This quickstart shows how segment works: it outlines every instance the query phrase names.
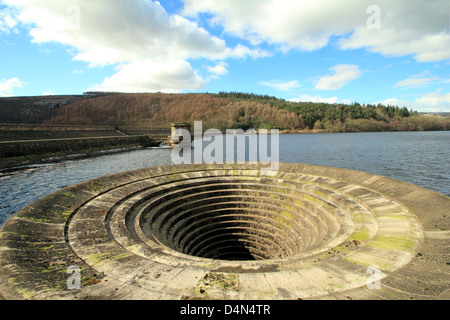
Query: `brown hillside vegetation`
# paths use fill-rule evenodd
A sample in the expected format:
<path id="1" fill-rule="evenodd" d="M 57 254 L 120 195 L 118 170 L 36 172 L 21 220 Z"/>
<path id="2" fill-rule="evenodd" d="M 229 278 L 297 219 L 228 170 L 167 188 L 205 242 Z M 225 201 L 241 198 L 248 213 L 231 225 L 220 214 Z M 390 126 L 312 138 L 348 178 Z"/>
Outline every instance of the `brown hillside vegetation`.
<path id="1" fill-rule="evenodd" d="M 222 130 L 235 127 L 237 123 L 244 123 L 257 118 L 268 124 L 282 128 L 295 129 L 301 127 L 301 122 L 297 114 L 265 104 L 253 101 L 237 101 L 233 102 L 228 99 L 206 94 L 175 94 L 150 93 L 146 94 L 122 94 L 101 96 L 87 100 L 78 101 L 58 109 L 49 119 L 42 122 L 48 124 L 85 125 L 141 126 L 156 127 L 168 126 L 173 122 L 184 122 L 203 121 L 203 128 L 217 128 Z"/>
<path id="2" fill-rule="evenodd" d="M 89 100 L 79 101 L 71 104 L 57 110 L 52 117 L 44 122 L 50 124 L 93 125 L 136 126 L 166 126 L 172 122 L 187 122 L 195 120 L 202 120 L 206 122 L 212 122 L 216 119 L 223 118 L 226 113 L 224 107 L 230 103 L 228 99 L 216 98 L 208 95 L 188 94 L 183 95 L 171 94 L 150 93 L 148 94 L 121 94 L 101 96 Z"/>
<path id="3" fill-rule="evenodd" d="M 216 128 L 222 130 L 235 128 L 276 129 L 295 131 L 307 129 L 328 132 L 396 131 L 435 130 L 450 130 L 450 118 L 430 115 L 420 115 L 416 112 L 395 106 L 373 105 L 362 105 L 355 103 L 350 105 L 301 102 L 297 103 L 290 102 L 272 97 L 237 93 L 201 94 L 170 94 L 156 93 L 124 94 L 106 94 L 87 99 L 77 101 L 54 109 L 51 115 L 41 123 L 49 124 L 72 125 L 101 125 L 118 126 L 167 127 L 174 122 L 186 122 L 203 121 L 203 129 Z"/>
<path id="4" fill-rule="evenodd" d="M 25 124 L 37 124 L 41 123 L 50 117 L 56 109 L 76 101 L 91 98 L 89 95 L 66 95 L 58 96 L 42 96 L 20 97 L 0 97 L 0 123 L 12 123 L 16 124 L 20 123 Z"/>

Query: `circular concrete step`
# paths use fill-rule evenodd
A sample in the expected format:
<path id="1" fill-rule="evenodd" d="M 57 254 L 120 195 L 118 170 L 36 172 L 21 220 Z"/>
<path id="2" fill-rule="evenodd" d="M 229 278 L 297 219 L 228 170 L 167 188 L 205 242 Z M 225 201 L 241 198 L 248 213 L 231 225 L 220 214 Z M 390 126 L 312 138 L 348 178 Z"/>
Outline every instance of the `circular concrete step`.
<path id="1" fill-rule="evenodd" d="M 446 196 L 404 182 L 357 171 L 299 164 L 281 164 L 277 172 L 261 171 L 259 165 L 189 165 L 156 167 L 107 176 L 69 187 L 41 199 L 19 212 L 4 225 L 0 232 L 0 294 L 7 299 L 73 299 L 96 298 L 119 299 L 263 299 L 332 298 L 375 299 L 445 298 L 449 287 L 447 246 L 449 237 L 447 215 L 450 202 Z M 69 266 L 80 269 L 81 289 L 68 290 Z M 222 279 L 216 282 L 206 281 L 212 278 Z"/>

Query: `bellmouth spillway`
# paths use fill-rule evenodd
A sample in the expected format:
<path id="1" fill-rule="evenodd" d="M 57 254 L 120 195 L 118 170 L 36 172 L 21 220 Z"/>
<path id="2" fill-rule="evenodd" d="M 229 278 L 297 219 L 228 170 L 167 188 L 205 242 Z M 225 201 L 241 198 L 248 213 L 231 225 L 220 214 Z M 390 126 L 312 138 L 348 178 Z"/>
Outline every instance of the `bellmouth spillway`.
<path id="1" fill-rule="evenodd" d="M 106 176 L 68 187 L 39 200 L 20 211 L 0 229 L 0 295 L 6 299 L 255 299 L 347 299 L 404 299 L 441 298 L 448 294 L 448 247 L 449 232 L 447 215 L 450 199 L 438 193 L 404 182 L 363 172 L 320 166 L 280 163 L 278 171 L 262 173 L 260 165 L 188 165 L 153 167 Z M 76 267 L 80 274 L 80 289 L 68 290 L 69 267 Z M 370 287 L 369 281 L 373 270 L 378 270 L 379 289 Z"/>

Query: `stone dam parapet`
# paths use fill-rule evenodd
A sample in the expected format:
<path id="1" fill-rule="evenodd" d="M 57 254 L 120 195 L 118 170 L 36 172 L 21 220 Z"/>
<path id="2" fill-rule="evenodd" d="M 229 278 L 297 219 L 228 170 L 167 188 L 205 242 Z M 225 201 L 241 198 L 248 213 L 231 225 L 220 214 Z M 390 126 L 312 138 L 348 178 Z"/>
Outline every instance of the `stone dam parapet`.
<path id="1" fill-rule="evenodd" d="M 123 136 L 119 137 L 102 137 L 80 138 L 56 139 L 48 139 L 0 142 L 0 159 L 31 156 L 36 155 L 56 153 L 69 153 L 92 149 L 104 149 L 128 146 L 140 146 L 147 147 L 156 145 L 149 136 Z"/>
<path id="2" fill-rule="evenodd" d="M 8 160 L 2 162 L 1 167 L 15 165 L 14 157 L 18 160 L 25 158 L 29 162 L 34 160 L 29 158 L 50 155 L 64 156 L 79 152 L 86 152 L 98 150 L 108 150 L 116 148 L 154 147 L 159 145 L 162 142 L 169 142 L 170 129 L 160 128 L 136 127 L 95 126 L 52 125 L 10 124 L 0 124 L 0 160 Z"/>

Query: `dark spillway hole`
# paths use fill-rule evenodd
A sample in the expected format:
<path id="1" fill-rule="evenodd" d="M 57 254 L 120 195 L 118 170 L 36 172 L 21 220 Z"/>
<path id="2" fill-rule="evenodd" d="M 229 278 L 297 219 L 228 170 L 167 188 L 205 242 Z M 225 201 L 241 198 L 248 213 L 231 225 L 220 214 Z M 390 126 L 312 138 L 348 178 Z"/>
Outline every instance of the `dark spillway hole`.
<path id="1" fill-rule="evenodd" d="M 203 258 L 223 260 L 238 260 L 242 261 L 281 258 L 285 255 L 280 246 L 275 243 L 272 239 L 267 239 L 271 236 L 256 229 L 240 228 L 240 221 L 232 221 L 218 224 L 213 221 L 207 226 L 198 231 L 191 231 L 178 237 L 176 242 L 171 242 L 164 239 L 163 243 L 173 249 L 186 254 Z M 222 224 L 229 224 L 225 228 Z"/>
<path id="2" fill-rule="evenodd" d="M 326 215 L 322 208 L 310 209 L 317 203 L 309 201 L 306 205 L 301 191 L 283 192 L 282 186 L 276 185 L 271 188 L 265 185 L 242 183 L 237 182 L 233 185 L 215 180 L 214 188 L 209 185 L 202 186 L 200 182 L 194 186 L 189 184 L 172 188 L 170 192 L 163 191 L 153 198 L 147 198 L 139 218 L 140 228 L 148 239 L 187 255 L 216 260 L 236 260 L 240 261 L 257 260 L 284 259 L 315 248 L 326 238 L 328 227 L 325 220 L 320 219 L 315 210 Z"/>
<path id="3" fill-rule="evenodd" d="M 191 254 L 191 255 L 205 258 L 225 260 L 257 260 L 258 258 L 249 248 L 248 246 L 241 242 L 239 237 L 231 235 L 228 235 L 226 243 L 213 242 L 214 246 L 209 246 L 207 250 L 204 250 L 198 253 Z"/>
<path id="4" fill-rule="evenodd" d="M 286 240 L 286 232 L 278 232 L 274 225 L 279 223 L 277 217 L 273 217 L 273 226 L 267 216 L 259 216 L 252 212 L 233 209 L 234 215 L 225 210 L 221 216 L 216 213 L 202 212 L 196 220 L 190 216 L 193 212 L 189 211 L 189 216 L 175 224 L 169 223 L 170 219 L 159 219 L 153 220 L 148 218 L 141 222 L 141 228 L 148 237 L 176 251 L 193 256 L 204 258 L 220 260 L 235 260 L 242 261 L 276 259 L 284 258 L 292 254 L 296 250 L 291 248 L 293 239 Z"/>

